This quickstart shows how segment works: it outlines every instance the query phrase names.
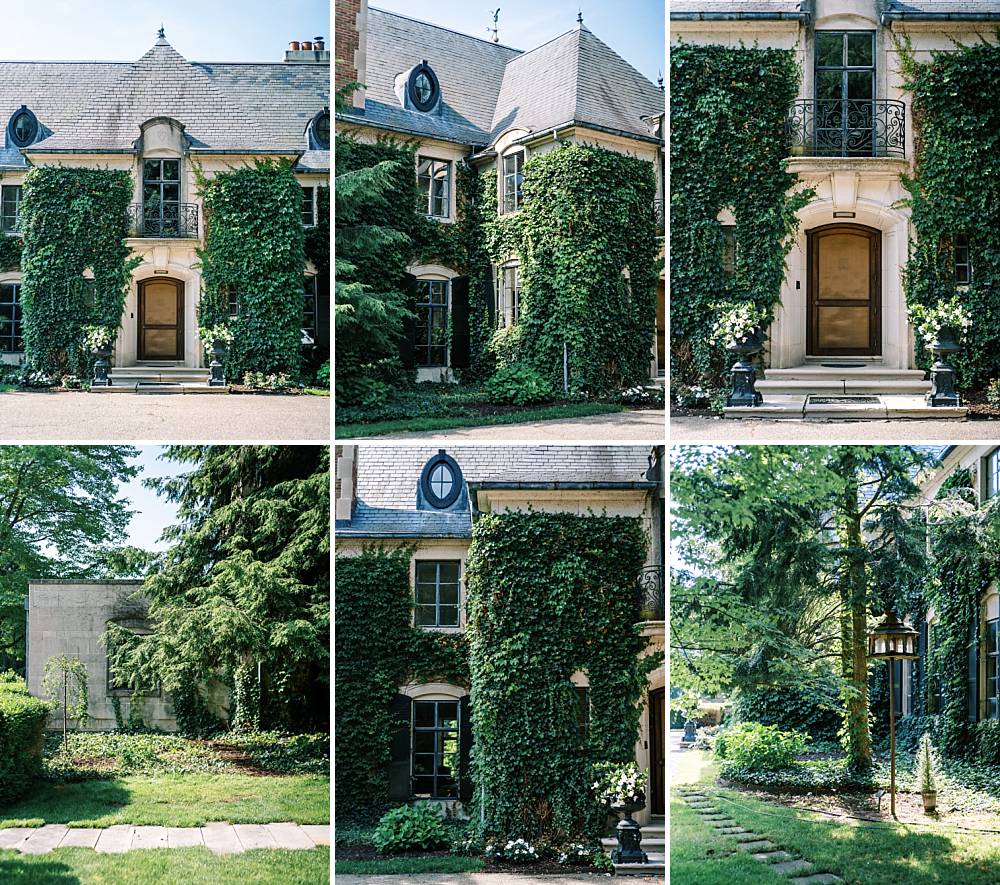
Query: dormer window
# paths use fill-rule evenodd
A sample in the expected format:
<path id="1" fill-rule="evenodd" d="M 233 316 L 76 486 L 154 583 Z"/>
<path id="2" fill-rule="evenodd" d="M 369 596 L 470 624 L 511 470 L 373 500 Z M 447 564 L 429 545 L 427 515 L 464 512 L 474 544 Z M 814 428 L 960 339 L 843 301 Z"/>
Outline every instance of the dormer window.
<path id="1" fill-rule="evenodd" d="M 23 105 L 14 113 L 9 122 L 8 131 L 11 141 L 18 147 L 25 147 L 33 143 L 37 136 L 39 127 L 38 120 L 30 109 Z"/>
<path id="2" fill-rule="evenodd" d="M 314 117 L 310 125 L 310 129 L 314 146 L 321 150 L 330 150 L 330 116 L 329 109 L 325 109 Z"/>
<path id="3" fill-rule="evenodd" d="M 421 490 L 424 498 L 434 509 L 446 509 L 456 502 L 461 492 L 461 472 L 457 463 L 442 449 L 426 463 L 420 478 Z"/>
<path id="4" fill-rule="evenodd" d="M 440 95 L 440 88 L 438 80 L 432 69 L 427 64 L 425 60 L 413 68 L 407 81 L 407 91 L 410 104 L 417 110 L 421 112 L 427 112 L 431 110 L 437 105 Z"/>

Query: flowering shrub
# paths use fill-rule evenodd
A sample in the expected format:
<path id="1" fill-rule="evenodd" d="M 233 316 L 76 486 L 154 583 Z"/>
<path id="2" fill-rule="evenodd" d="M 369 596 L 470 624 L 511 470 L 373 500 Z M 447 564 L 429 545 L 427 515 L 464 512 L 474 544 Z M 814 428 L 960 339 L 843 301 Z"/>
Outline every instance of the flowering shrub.
<path id="1" fill-rule="evenodd" d="M 625 404 L 655 406 L 663 407 L 665 400 L 664 388 L 658 385 L 648 385 L 646 386 L 636 386 L 622 391 L 618 398 L 620 402 Z"/>
<path id="2" fill-rule="evenodd" d="M 64 389 L 78 390 L 84 388 L 84 384 L 76 375 L 69 374 L 62 376 L 61 385 Z"/>
<path id="3" fill-rule="evenodd" d="M 719 313 L 709 337 L 711 343 L 725 346 L 729 346 L 743 340 L 755 329 L 762 328 L 768 324 L 770 316 L 769 312 L 749 302 L 742 302 L 728 305 L 716 305 Z"/>
<path id="4" fill-rule="evenodd" d="M 17 378 L 17 384 L 22 387 L 35 388 L 47 388 L 52 386 L 55 382 L 52 376 L 42 371 L 32 371 L 24 370 Z"/>
<path id="5" fill-rule="evenodd" d="M 286 390 L 293 386 L 287 374 L 281 373 L 265 375 L 264 373 L 249 372 L 244 375 L 243 384 L 250 389 L 269 390 Z"/>
<path id="6" fill-rule="evenodd" d="M 596 849 L 588 846 L 582 843 L 572 843 L 560 852 L 558 856 L 558 863 L 566 865 L 581 864 L 587 864 L 591 863 Z"/>
<path id="7" fill-rule="evenodd" d="M 539 860 L 538 850 L 533 845 L 522 838 L 514 840 L 509 840 L 502 847 L 499 843 L 486 845 L 484 855 L 490 859 L 504 859 L 516 863 L 529 863 Z"/>
<path id="8" fill-rule="evenodd" d="M 909 307 L 910 322 L 915 325 L 918 338 L 922 339 L 929 349 L 937 339 L 941 328 L 948 326 L 953 327 L 961 335 L 966 335 L 971 325 L 971 319 L 956 295 L 948 300 L 941 299 L 932 307 L 915 304 Z"/>
<path id="9" fill-rule="evenodd" d="M 611 807 L 622 807 L 627 802 L 645 802 L 644 789 L 648 772 L 639 769 L 634 760 L 627 763 L 602 763 L 594 766 L 597 776 L 592 788 L 598 801 Z"/>
<path id="10" fill-rule="evenodd" d="M 84 343 L 89 352 L 93 352 L 105 349 L 110 346 L 116 335 L 116 331 L 104 326 L 90 325 L 81 328 L 84 335 Z"/>
<path id="11" fill-rule="evenodd" d="M 219 323 L 213 326 L 201 328 L 199 333 L 206 350 L 210 350 L 216 340 L 222 341 L 228 347 L 232 344 L 234 337 L 232 332 L 226 324 Z"/>

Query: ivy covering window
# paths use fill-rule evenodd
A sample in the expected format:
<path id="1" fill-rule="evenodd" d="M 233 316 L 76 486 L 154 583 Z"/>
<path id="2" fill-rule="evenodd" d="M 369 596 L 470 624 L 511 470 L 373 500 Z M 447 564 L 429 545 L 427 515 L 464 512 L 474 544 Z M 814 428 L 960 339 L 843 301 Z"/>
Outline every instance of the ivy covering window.
<path id="1" fill-rule="evenodd" d="M 302 192 L 303 202 L 302 211 L 303 225 L 306 227 L 312 227 L 316 225 L 316 188 L 309 186 L 302 186 Z"/>
<path id="2" fill-rule="evenodd" d="M 1000 491 L 1000 448 L 993 450 L 985 459 L 985 471 L 986 485 L 985 490 L 987 499 L 994 498 Z"/>
<path id="3" fill-rule="evenodd" d="M 1000 686 L 1000 619 L 993 619 L 986 622 L 986 717 L 992 719 L 1000 719 L 1000 702 L 998 702 L 998 686 Z"/>
<path id="4" fill-rule="evenodd" d="M 414 622 L 416 626 L 445 627 L 459 627 L 460 569 L 460 561 L 417 561 L 415 568 L 416 577 Z"/>
<path id="5" fill-rule="evenodd" d="M 955 283 L 959 285 L 966 285 L 971 283 L 972 271 L 968 236 L 964 234 L 959 234 L 954 237 L 953 246 L 953 266 Z"/>
<path id="6" fill-rule="evenodd" d="M 589 734 L 590 716 L 590 689 L 587 687 L 576 687 L 575 692 L 577 704 L 577 715 L 579 732 L 582 739 L 586 740 Z"/>
<path id="7" fill-rule="evenodd" d="M 519 321 L 521 286 L 519 264 L 515 263 L 501 266 L 497 272 L 496 290 L 500 296 L 497 308 L 497 319 L 496 323 L 498 327 L 514 325 Z"/>
<path id="8" fill-rule="evenodd" d="M 417 365 L 423 367 L 443 367 L 447 365 L 447 323 L 449 283 L 445 281 L 429 280 L 417 280 L 417 287 L 415 357 Z"/>
<path id="9" fill-rule="evenodd" d="M 302 324 L 302 328 L 315 342 L 317 334 L 317 276 L 307 276 L 304 280 L 305 297 L 304 302 Z"/>
<path id="10" fill-rule="evenodd" d="M 0 287 L 0 352 L 7 353 L 19 353 L 23 351 L 22 310 L 20 299 L 20 283 L 2 283 Z"/>
<path id="11" fill-rule="evenodd" d="M 21 185 L 2 185 L 0 197 L 0 231 L 7 233 L 18 231 L 22 190 Z"/>
<path id="12" fill-rule="evenodd" d="M 223 284 L 220 288 L 220 294 L 226 304 L 228 317 L 233 320 L 239 316 L 239 298 L 238 291 L 235 286 Z"/>
<path id="13" fill-rule="evenodd" d="M 458 798 L 460 755 L 460 717 L 458 701 L 413 701 L 413 730 L 412 779 L 414 796 L 424 798 Z"/>
<path id="14" fill-rule="evenodd" d="M 731 277 L 735 274 L 737 245 L 736 238 L 736 229 L 735 225 L 722 225 L 722 231 L 723 239 L 722 262 L 723 271 L 726 276 Z"/>
<path id="15" fill-rule="evenodd" d="M 448 218 L 450 214 L 450 187 L 451 165 L 449 161 L 438 160 L 426 157 L 418 157 L 418 190 L 426 198 L 427 213 L 428 217 L 441 218 Z"/>
<path id="16" fill-rule="evenodd" d="M 523 199 L 522 187 L 523 179 L 524 151 L 519 151 L 503 158 L 503 213 L 505 214 L 517 211 L 521 206 Z"/>

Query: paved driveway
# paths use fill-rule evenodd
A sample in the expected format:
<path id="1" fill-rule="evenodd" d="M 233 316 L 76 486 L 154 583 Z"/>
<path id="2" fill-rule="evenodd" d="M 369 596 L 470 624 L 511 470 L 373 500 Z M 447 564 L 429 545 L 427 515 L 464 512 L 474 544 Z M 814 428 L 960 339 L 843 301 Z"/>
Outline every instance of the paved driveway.
<path id="1" fill-rule="evenodd" d="M 40 392 L 18 392 L 0 393 L 0 441 L 92 441 L 177 442 L 330 440 L 330 398 L 307 395 L 289 396 L 248 395 L 144 395 L 132 393 Z"/>
<path id="2" fill-rule="evenodd" d="M 791 442 L 858 443 L 871 442 L 913 443 L 928 441 L 988 440 L 1000 437 L 1000 422 L 980 421 L 905 419 L 872 421 L 827 421 L 739 419 L 715 419 L 696 417 L 672 417 L 670 423 L 670 440 L 672 444 L 685 443 L 745 442 L 750 443 Z"/>

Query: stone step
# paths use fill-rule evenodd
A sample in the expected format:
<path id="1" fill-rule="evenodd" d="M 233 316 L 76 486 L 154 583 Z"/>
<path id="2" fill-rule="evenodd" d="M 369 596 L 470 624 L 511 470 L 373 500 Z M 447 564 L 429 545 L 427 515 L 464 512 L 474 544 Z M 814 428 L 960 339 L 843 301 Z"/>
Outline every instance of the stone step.
<path id="1" fill-rule="evenodd" d="M 91 388 L 90 393 L 109 393 L 120 394 L 125 393 L 154 394 L 226 394 L 230 392 L 227 386 L 210 387 L 205 379 L 193 382 L 124 381 L 120 379 L 114 379 L 113 385 L 109 387 L 105 386 Z"/>
<path id="2" fill-rule="evenodd" d="M 796 394 L 839 395 L 891 394 L 908 395 L 926 394 L 931 388 L 931 382 L 918 379 L 908 380 L 853 379 L 847 380 L 774 380 L 767 378 L 757 382 L 756 389 L 766 397 L 770 394 L 792 395 Z"/>
<path id="3" fill-rule="evenodd" d="M 665 838 L 662 834 L 659 836 L 648 836 L 643 834 L 641 841 L 641 848 L 649 853 L 651 851 L 660 851 L 665 850 Z M 602 847 L 609 851 L 617 847 L 617 839 L 606 837 L 601 839 Z"/>
<path id="4" fill-rule="evenodd" d="M 839 367 L 835 368 L 815 364 L 790 368 L 769 368 L 764 371 L 764 378 L 769 381 L 820 381 L 855 380 L 872 381 L 876 380 L 899 381 L 923 381 L 927 375 L 923 369 L 895 369 L 874 365 L 856 368 Z"/>
<path id="5" fill-rule="evenodd" d="M 765 395 L 762 405 L 755 407 L 733 407 L 724 409 L 725 416 L 731 418 L 831 420 L 880 420 L 907 418 L 944 420 L 949 419 L 964 419 L 968 411 L 966 407 L 934 407 L 927 405 L 923 395 L 886 395 L 868 394 L 879 398 L 877 403 L 818 403 L 809 401 L 805 393 L 794 395 L 769 393 Z"/>
<path id="6" fill-rule="evenodd" d="M 665 876 L 665 859 L 654 863 L 650 858 L 650 863 L 646 864 L 614 864 L 615 874 L 619 876 Z"/>

